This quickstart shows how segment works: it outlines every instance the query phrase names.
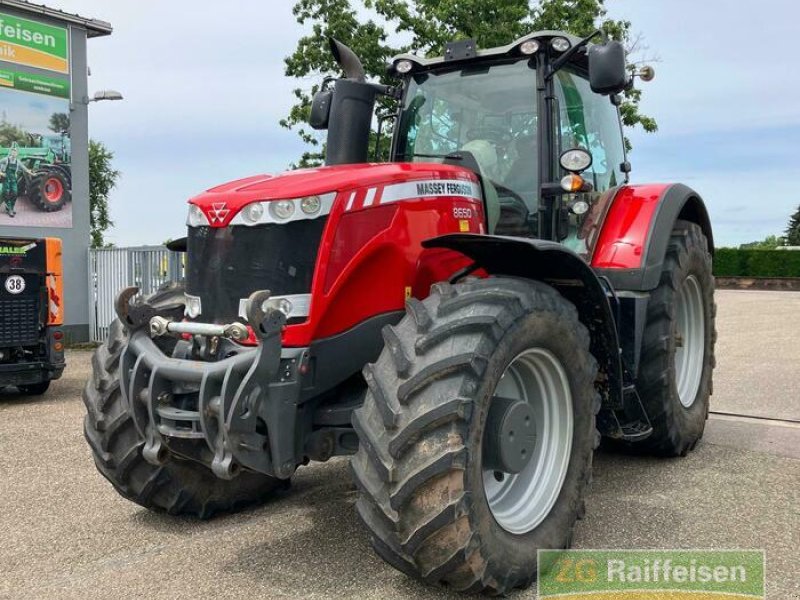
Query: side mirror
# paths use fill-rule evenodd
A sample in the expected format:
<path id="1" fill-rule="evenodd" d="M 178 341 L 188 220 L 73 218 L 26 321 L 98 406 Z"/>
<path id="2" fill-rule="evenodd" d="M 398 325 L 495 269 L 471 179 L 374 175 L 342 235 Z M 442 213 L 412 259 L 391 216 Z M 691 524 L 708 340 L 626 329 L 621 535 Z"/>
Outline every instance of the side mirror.
<path id="1" fill-rule="evenodd" d="M 605 44 L 590 46 L 588 53 L 589 72 L 590 86 L 593 92 L 605 95 L 619 93 L 627 88 L 630 80 L 628 75 L 624 48 L 620 42 L 610 41 Z"/>
<path id="2" fill-rule="evenodd" d="M 331 107 L 333 95 L 333 90 L 323 90 L 316 93 L 312 102 L 311 111 L 309 119 L 309 123 L 312 128 L 316 130 L 324 130 L 328 128 Z"/>

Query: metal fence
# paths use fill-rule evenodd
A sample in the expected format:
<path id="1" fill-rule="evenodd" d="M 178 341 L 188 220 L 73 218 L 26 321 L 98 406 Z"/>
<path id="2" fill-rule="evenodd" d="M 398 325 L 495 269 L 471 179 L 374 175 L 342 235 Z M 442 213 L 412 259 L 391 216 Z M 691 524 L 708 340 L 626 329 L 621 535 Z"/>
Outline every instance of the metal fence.
<path id="1" fill-rule="evenodd" d="M 143 247 L 91 249 L 89 255 L 90 290 L 89 296 L 93 303 L 90 312 L 90 334 L 92 341 L 102 342 L 108 335 L 108 327 L 116 316 L 114 308 L 114 300 L 119 291 L 126 287 L 135 286 L 140 289 L 140 294 L 146 295 L 154 292 L 165 282 L 183 280 L 184 273 L 183 253 L 171 252 L 162 246 L 147 246 Z"/>

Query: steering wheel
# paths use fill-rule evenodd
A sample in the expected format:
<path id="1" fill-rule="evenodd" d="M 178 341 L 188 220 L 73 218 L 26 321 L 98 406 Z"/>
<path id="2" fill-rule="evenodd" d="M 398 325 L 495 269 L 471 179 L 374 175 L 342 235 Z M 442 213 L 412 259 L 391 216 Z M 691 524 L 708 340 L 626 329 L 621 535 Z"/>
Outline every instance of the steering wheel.
<path id="1" fill-rule="evenodd" d="M 469 129 L 466 133 L 467 141 L 471 141 L 481 139 L 495 143 L 497 145 L 506 145 L 510 143 L 513 138 L 510 132 L 502 128 L 494 126 L 482 126 Z"/>

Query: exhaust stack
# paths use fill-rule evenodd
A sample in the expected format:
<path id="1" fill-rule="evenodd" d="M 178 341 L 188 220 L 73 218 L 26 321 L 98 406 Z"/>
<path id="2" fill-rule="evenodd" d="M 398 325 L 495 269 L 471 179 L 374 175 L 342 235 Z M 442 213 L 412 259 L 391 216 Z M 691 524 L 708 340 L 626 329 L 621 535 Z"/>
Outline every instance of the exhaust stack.
<path id="1" fill-rule="evenodd" d="M 315 99 L 315 104 L 329 104 L 327 118 L 321 128 L 327 125 L 328 130 L 326 154 L 326 165 L 353 164 L 367 162 L 369 153 L 369 136 L 378 88 L 366 82 L 366 74 L 360 60 L 351 49 L 334 38 L 330 38 L 329 42 L 332 54 L 345 73 L 346 78 L 337 80 L 332 92 L 320 92 Z M 314 124 L 314 109 L 312 109 L 312 127 Z"/>

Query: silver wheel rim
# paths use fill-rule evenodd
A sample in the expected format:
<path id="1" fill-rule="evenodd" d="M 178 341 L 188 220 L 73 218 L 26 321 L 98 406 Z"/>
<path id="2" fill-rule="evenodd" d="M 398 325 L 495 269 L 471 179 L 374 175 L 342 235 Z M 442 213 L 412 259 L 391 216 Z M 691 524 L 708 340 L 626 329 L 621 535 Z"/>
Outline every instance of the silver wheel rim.
<path id="1" fill-rule="evenodd" d="M 705 319 L 702 293 L 699 281 L 694 275 L 689 275 L 683 283 L 678 294 L 676 306 L 676 335 L 675 368 L 676 385 L 680 402 L 686 408 L 691 407 L 695 402 L 699 388 L 703 369 L 705 333 Z"/>
<path id="2" fill-rule="evenodd" d="M 573 438 L 573 418 L 572 401 L 568 378 L 562 364 L 549 350 L 535 347 L 517 356 L 508 367 L 496 387 L 494 395 L 528 402 L 531 406 L 535 421 L 536 441 L 530 460 L 519 474 L 503 474 L 486 468 L 482 472 L 485 495 L 494 518 L 503 529 L 514 534 L 524 534 L 536 528 L 549 514 L 559 496 L 568 468 Z"/>

